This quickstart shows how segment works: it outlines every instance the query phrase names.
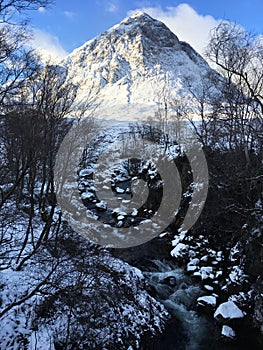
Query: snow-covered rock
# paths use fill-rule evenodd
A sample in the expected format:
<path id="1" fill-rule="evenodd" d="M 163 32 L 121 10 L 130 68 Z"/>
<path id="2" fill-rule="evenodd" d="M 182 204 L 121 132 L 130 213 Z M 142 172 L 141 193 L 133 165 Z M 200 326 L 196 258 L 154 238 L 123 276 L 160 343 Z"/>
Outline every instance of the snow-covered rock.
<path id="1" fill-rule="evenodd" d="M 122 194 L 126 191 L 125 190 L 119 187 L 116 187 L 116 191 L 118 194 Z"/>
<path id="2" fill-rule="evenodd" d="M 208 260 L 208 256 L 206 255 L 204 256 L 200 259 L 202 262 L 207 262 Z"/>
<path id="3" fill-rule="evenodd" d="M 203 296 L 198 298 L 197 301 L 198 305 L 204 306 L 209 305 L 213 307 L 217 306 L 216 305 L 216 301 L 217 303 L 216 297 L 211 295 L 212 296 Z"/>
<path id="4" fill-rule="evenodd" d="M 133 216 L 134 217 L 138 215 L 138 210 L 135 208 L 134 208 L 131 214 L 131 216 Z"/>
<path id="5" fill-rule="evenodd" d="M 213 279 L 214 277 L 213 271 L 213 267 L 209 266 L 203 266 L 205 267 L 201 267 L 200 270 L 202 280 L 209 279 L 207 278 Z"/>
<path id="6" fill-rule="evenodd" d="M 198 265 L 200 261 L 198 258 L 194 258 L 192 259 L 191 259 L 187 265 L 186 269 L 187 271 L 187 272 L 191 273 L 198 270 L 200 268 L 196 265 Z"/>
<path id="7" fill-rule="evenodd" d="M 225 321 L 233 319 L 243 318 L 245 316 L 244 315 L 243 311 L 239 309 L 237 305 L 232 301 L 227 301 L 227 302 L 220 304 L 218 308 L 216 310 L 214 314 L 214 317 L 219 321 Z"/>
<path id="8" fill-rule="evenodd" d="M 183 253 L 185 253 L 189 247 L 190 246 L 183 244 L 185 243 L 178 243 L 171 252 L 170 254 L 174 257 L 177 258 L 183 255 Z"/>
<path id="9" fill-rule="evenodd" d="M 238 266 L 233 266 L 229 275 L 229 277 L 232 283 L 239 284 L 240 284 L 244 281 L 246 277 L 242 269 Z"/>
<path id="10" fill-rule="evenodd" d="M 93 173 L 94 169 L 90 168 L 86 169 L 84 169 L 79 172 L 79 177 L 84 178 L 88 177 Z"/>
<path id="11" fill-rule="evenodd" d="M 105 202 L 102 201 L 98 203 L 97 202 L 96 207 L 100 210 L 106 210 L 107 208 L 107 206 Z"/>
<path id="12" fill-rule="evenodd" d="M 234 330 L 230 327 L 226 325 L 223 325 L 222 327 L 221 336 L 229 339 L 234 339 L 236 336 L 236 334 Z"/>
<path id="13" fill-rule="evenodd" d="M 208 291 L 212 292 L 214 289 L 212 286 L 208 285 L 204 285 L 204 288 Z"/>
<path id="14" fill-rule="evenodd" d="M 189 265 L 195 266 L 199 264 L 200 260 L 197 258 L 193 258 L 193 260 L 192 258 L 188 264 Z"/>
<path id="15" fill-rule="evenodd" d="M 93 193 L 86 191 L 87 192 L 83 192 L 81 195 L 81 197 L 84 201 L 85 199 L 90 200 L 95 198 L 95 197 Z"/>
<path id="16" fill-rule="evenodd" d="M 197 270 L 197 266 L 193 265 L 192 265 L 188 263 L 187 266 L 186 270 L 188 270 L 186 271 L 190 273 L 196 271 Z"/>
<path id="17" fill-rule="evenodd" d="M 195 271 L 192 276 L 199 279 L 200 278 L 201 280 L 201 275 L 200 271 Z"/>
<path id="18" fill-rule="evenodd" d="M 116 226 L 117 228 L 121 228 L 123 225 L 123 221 L 121 220 L 117 222 Z"/>

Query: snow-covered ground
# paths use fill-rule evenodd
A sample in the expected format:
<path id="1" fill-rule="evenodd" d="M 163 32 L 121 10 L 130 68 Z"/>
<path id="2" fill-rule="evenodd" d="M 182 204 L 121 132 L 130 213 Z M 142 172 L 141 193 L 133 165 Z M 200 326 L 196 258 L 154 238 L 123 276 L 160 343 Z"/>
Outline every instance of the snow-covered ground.
<path id="1" fill-rule="evenodd" d="M 145 290 L 145 281 L 141 271 L 111 256 L 106 250 L 98 248 L 93 244 L 75 234 L 64 223 L 61 229 L 58 242 L 52 235 L 46 244 L 42 244 L 40 249 L 26 262 L 20 270 L 16 270 L 16 264 L 15 259 L 21 246 L 27 223 L 27 214 L 15 214 L 14 208 L 10 204 L 8 215 L 13 218 L 17 216 L 17 221 L 10 222 L 8 229 L 12 234 L 13 245 L 9 244 L 9 250 L 5 244 L 5 249 L 1 251 L 0 257 L 6 256 L 2 261 L 0 274 L 1 288 L 0 294 L 1 310 L 0 348 L 9 350 L 32 349 L 56 349 L 59 345 L 65 348 L 73 344 L 79 348 L 109 348 L 118 346 L 119 349 L 126 349 L 130 346 L 134 349 L 140 348 L 141 341 L 146 336 L 160 334 L 169 316 L 162 305 L 152 298 Z M 35 239 L 42 230 L 40 218 L 36 215 L 34 229 Z M 29 242 L 23 256 L 31 252 L 32 246 Z"/>

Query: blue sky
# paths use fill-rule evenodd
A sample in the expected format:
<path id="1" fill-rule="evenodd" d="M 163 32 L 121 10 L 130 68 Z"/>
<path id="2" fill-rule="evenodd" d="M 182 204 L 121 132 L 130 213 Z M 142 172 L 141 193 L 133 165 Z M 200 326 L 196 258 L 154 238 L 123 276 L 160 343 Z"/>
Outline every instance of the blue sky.
<path id="1" fill-rule="evenodd" d="M 263 7 L 263 0 L 252 0 L 248 1 L 240 0 L 190 0 L 186 2 L 174 0 L 155 1 L 155 0 L 144 1 L 116 0 L 55 0 L 53 5 L 47 9 L 39 8 L 38 11 L 30 14 L 32 23 L 34 27 L 35 38 L 33 46 L 55 55 L 62 57 L 98 34 L 104 31 L 120 21 L 130 13 L 130 11 L 141 9 L 147 12 L 154 17 L 161 20 L 177 34 L 179 39 L 187 41 L 201 54 L 207 41 L 209 30 L 214 27 L 222 19 L 234 21 L 242 26 L 248 31 L 259 34 L 263 34 L 263 23 L 262 19 Z"/>

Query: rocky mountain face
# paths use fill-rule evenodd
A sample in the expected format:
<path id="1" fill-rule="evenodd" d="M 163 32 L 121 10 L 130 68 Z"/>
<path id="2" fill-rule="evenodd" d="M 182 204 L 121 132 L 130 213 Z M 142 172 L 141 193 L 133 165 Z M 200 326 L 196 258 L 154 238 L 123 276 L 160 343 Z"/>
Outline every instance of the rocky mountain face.
<path id="1" fill-rule="evenodd" d="M 162 101 L 162 96 L 164 89 L 174 96 L 187 95 L 187 82 L 194 86 L 199 83 L 200 77 L 211 70 L 205 60 L 188 44 L 179 40 L 163 23 L 142 12 L 138 12 L 100 35 L 89 41 L 79 48 L 75 50 L 62 61 L 61 65 L 68 69 L 69 79 L 80 85 L 78 96 L 78 101 L 84 103 L 88 98 L 90 90 L 100 102 L 106 118 L 126 119 L 131 117 L 140 119 L 142 114 L 149 116 Z M 138 113 L 137 117 L 133 113 Z"/>

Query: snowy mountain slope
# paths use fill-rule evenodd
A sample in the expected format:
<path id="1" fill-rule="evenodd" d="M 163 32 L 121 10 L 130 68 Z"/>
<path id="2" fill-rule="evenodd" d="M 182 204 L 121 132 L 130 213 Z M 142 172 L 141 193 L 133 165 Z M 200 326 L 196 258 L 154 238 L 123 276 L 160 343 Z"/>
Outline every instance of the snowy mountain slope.
<path id="1" fill-rule="evenodd" d="M 101 103 L 99 111 L 101 117 L 123 119 L 137 119 L 154 114 L 158 104 L 162 103 L 163 89 L 172 96 L 180 95 L 187 96 L 186 80 L 190 81 L 192 86 L 199 85 L 200 77 L 211 70 L 205 60 L 186 43 L 181 41 L 162 23 L 142 12 L 138 12 L 75 50 L 62 61 L 61 65 L 67 67 L 69 74 L 69 79 L 80 85 L 78 96 L 78 101 L 85 102 L 91 89 Z"/>

